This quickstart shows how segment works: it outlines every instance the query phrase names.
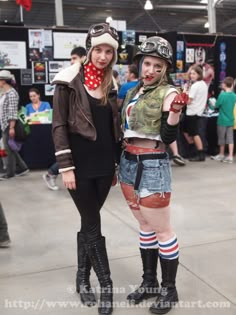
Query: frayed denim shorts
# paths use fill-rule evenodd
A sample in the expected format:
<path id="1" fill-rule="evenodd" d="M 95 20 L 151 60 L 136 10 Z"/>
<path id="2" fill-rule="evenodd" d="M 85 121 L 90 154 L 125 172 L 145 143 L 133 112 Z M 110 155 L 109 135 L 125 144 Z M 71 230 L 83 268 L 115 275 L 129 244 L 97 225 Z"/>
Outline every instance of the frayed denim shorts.
<path id="1" fill-rule="evenodd" d="M 166 158 L 160 159 L 142 160 L 143 167 L 141 179 L 138 188 L 136 191 L 140 199 L 151 195 L 157 193 L 163 194 L 167 192 L 171 192 L 171 171 L 168 154 L 166 154 Z M 130 185 L 134 186 L 136 179 L 138 167 L 138 162 L 136 161 L 126 159 L 124 151 L 121 156 L 119 172 L 119 180 L 124 183 Z"/>

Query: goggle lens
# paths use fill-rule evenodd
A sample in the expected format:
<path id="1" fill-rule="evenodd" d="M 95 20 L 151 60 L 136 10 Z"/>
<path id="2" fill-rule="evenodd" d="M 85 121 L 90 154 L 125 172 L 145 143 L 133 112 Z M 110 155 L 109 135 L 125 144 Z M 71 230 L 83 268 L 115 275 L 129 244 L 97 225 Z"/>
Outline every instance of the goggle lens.
<path id="1" fill-rule="evenodd" d="M 168 58 L 172 56 L 172 54 L 168 47 L 163 45 L 159 46 L 158 45 L 157 49 L 161 56 L 166 57 L 164 58 Z"/>
<path id="2" fill-rule="evenodd" d="M 109 33 L 115 40 L 119 41 L 119 36 L 115 28 L 111 27 L 107 24 L 97 24 L 92 27 L 89 32 L 91 36 L 99 36 L 105 33 Z"/>
<path id="3" fill-rule="evenodd" d="M 141 52 L 146 53 L 150 53 L 157 52 L 160 56 L 164 58 L 168 58 L 172 57 L 172 53 L 169 48 L 165 45 L 161 44 L 151 41 L 147 41 L 147 42 L 142 43 L 140 47 Z"/>

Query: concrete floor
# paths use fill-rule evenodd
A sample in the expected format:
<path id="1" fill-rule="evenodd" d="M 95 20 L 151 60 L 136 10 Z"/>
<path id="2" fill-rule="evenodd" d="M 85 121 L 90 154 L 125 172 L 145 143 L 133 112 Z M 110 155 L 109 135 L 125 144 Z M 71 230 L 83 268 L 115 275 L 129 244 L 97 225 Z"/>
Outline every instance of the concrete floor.
<path id="1" fill-rule="evenodd" d="M 0 249 L 0 315 L 43 314 L 59 315 L 64 314 L 97 314 L 97 307 L 89 308 L 81 306 L 79 297 L 75 290 L 74 282 L 76 270 L 76 233 L 79 227 L 79 216 L 67 192 L 59 179 L 60 191 L 49 191 L 44 184 L 42 177 L 43 172 L 32 172 L 27 176 L 0 182 L 0 197 L 8 222 L 12 244 L 9 249 Z M 204 163 L 188 163 L 186 167 L 173 167 L 172 221 L 179 240 L 181 249 L 180 264 L 177 279 L 180 302 L 170 313 L 174 315 L 194 314 L 198 315 L 213 314 L 236 315 L 236 211 L 235 207 L 236 201 L 236 163 L 231 165 L 208 160 Z M 113 280 L 116 293 L 114 299 L 116 306 L 113 314 L 148 314 L 148 307 L 152 300 L 135 307 L 126 303 L 126 294 L 131 291 L 133 285 L 139 284 L 141 280 L 141 264 L 138 248 L 138 227 L 124 200 L 119 187 L 115 186 L 111 191 L 102 211 L 103 234 L 107 237 L 107 244 Z M 92 286 L 98 286 L 96 276 L 92 272 Z"/>

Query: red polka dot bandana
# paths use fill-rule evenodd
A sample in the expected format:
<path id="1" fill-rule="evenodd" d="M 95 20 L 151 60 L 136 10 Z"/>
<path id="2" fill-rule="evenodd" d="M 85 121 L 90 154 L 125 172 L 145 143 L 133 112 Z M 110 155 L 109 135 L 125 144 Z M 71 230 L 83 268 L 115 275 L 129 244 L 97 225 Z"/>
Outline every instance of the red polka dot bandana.
<path id="1" fill-rule="evenodd" d="M 84 66 L 85 85 L 91 90 L 94 90 L 100 86 L 102 82 L 104 75 L 104 69 L 99 69 L 95 67 L 92 63 L 93 62 L 90 62 Z"/>

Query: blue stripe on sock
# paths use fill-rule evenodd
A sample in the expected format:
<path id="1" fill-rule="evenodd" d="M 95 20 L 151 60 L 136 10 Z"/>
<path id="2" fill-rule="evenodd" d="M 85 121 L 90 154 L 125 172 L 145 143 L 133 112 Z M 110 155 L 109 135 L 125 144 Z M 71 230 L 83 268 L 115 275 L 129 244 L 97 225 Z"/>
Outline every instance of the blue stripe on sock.
<path id="1" fill-rule="evenodd" d="M 156 241 L 155 242 L 149 243 L 145 244 L 147 243 L 140 243 L 140 245 L 146 247 L 156 245 L 159 243 Z"/>
<path id="2" fill-rule="evenodd" d="M 154 232 L 148 233 L 149 234 L 144 234 L 140 232 L 140 235 L 143 237 L 148 237 L 153 236 L 157 233 Z"/>
<path id="3" fill-rule="evenodd" d="M 162 244 L 160 241 L 159 244 L 160 248 L 165 248 L 171 246 L 176 243 L 177 243 L 177 237 L 175 240 L 170 243 L 166 244 Z"/>
<path id="4" fill-rule="evenodd" d="M 179 255 L 179 251 L 173 254 L 169 255 L 162 254 L 160 251 L 159 253 L 160 257 L 166 259 L 177 258 Z"/>

